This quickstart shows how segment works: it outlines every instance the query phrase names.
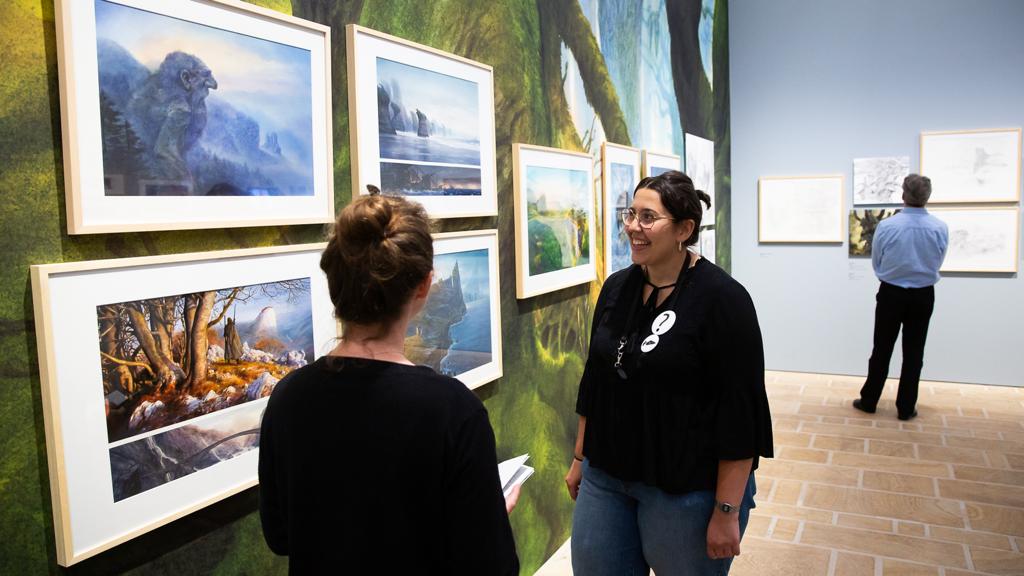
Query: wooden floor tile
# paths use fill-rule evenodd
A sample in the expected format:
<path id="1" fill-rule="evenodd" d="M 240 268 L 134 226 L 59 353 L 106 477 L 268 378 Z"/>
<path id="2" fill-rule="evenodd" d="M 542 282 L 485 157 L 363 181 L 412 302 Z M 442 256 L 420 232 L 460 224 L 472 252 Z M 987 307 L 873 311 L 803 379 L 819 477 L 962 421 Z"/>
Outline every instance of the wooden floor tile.
<path id="1" fill-rule="evenodd" d="M 986 573 L 1010 576 L 1017 576 L 1024 575 L 1024 554 L 1013 552 L 970 546 L 970 553 L 973 564 L 976 570 Z"/>
<path id="2" fill-rule="evenodd" d="M 809 484 L 805 493 L 803 505 L 807 507 L 832 510 L 882 518 L 908 520 L 955 527 L 963 527 L 964 523 L 959 502 L 947 500 L 887 492 L 832 486 Z"/>
<path id="3" fill-rule="evenodd" d="M 888 557 L 907 558 L 916 558 L 923 562 L 935 565 L 962 568 L 967 567 L 963 547 L 957 544 L 933 541 L 927 539 L 880 533 L 843 527 L 812 523 L 806 523 L 801 534 L 800 543 Z"/>
<path id="4" fill-rule="evenodd" d="M 774 541 L 752 538 L 741 543 L 741 555 L 734 560 L 730 572 L 731 576 L 770 576 L 819 575 L 827 574 L 831 554 L 829 550 L 783 543 Z"/>
<path id="5" fill-rule="evenodd" d="M 875 558 L 871 556 L 856 554 L 845 552 L 838 552 L 835 564 L 834 572 L 834 576 L 875 576 Z"/>
<path id="6" fill-rule="evenodd" d="M 940 479 L 938 483 L 940 496 L 970 502 L 977 502 L 1024 509 L 1024 486 L 1009 486 L 997 484 Z"/>

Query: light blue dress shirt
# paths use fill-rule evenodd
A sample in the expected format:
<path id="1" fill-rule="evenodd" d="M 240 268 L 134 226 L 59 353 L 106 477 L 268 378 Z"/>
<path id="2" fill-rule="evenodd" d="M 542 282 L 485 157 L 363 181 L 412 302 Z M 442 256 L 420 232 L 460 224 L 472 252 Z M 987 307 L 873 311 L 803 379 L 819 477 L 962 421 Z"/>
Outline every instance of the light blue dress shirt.
<path id="1" fill-rule="evenodd" d="M 905 288 L 920 288 L 935 285 L 939 280 L 939 269 L 945 257 L 948 245 L 948 228 L 946 223 L 931 215 L 923 208 L 905 206 L 900 213 L 884 220 L 877 226 L 872 243 L 872 261 L 875 274 L 881 281 Z"/>

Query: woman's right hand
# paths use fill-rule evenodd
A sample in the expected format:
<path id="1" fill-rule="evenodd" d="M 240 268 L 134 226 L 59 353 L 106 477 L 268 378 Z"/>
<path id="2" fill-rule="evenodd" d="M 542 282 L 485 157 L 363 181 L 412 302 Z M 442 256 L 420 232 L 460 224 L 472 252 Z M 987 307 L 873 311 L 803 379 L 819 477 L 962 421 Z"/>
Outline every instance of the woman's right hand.
<path id="1" fill-rule="evenodd" d="M 570 496 L 574 502 L 577 498 L 579 488 L 582 478 L 582 462 L 574 458 L 573 459 L 571 466 L 565 478 L 566 485 Z"/>

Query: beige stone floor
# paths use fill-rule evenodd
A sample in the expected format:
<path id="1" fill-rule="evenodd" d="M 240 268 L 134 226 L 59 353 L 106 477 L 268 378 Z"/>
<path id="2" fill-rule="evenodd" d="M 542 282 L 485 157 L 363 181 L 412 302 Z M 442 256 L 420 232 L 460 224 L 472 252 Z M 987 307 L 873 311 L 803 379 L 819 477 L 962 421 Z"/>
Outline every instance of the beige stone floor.
<path id="1" fill-rule="evenodd" d="M 909 422 L 898 422 L 894 405 L 896 382 L 889 380 L 876 414 L 866 415 L 851 408 L 863 378 L 782 372 L 765 373 L 773 417 L 776 459 L 764 460 L 758 472 L 758 501 L 731 573 L 736 576 L 807 575 L 849 576 L 902 575 L 964 576 L 969 574 L 1024 575 L 1024 388 L 928 382 L 921 382 L 917 418 Z M 536 575 L 563 576 L 572 574 L 566 545 Z"/>

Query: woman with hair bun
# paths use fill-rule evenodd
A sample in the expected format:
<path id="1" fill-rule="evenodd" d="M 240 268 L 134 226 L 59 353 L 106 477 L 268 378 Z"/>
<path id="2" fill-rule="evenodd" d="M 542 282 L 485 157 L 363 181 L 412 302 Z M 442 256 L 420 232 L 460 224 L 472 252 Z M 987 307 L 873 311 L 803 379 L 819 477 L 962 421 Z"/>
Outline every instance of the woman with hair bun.
<path id="1" fill-rule="evenodd" d="M 571 548 L 574 575 L 583 576 L 647 575 L 650 568 L 659 576 L 726 574 L 739 548 L 755 492 L 754 472 L 760 458 L 773 456 L 770 414 L 764 386 L 763 345 L 754 307 L 746 290 L 717 266 L 687 249 L 698 241 L 703 202 L 710 206 L 710 198 L 682 172 L 670 171 L 638 182 L 631 206 L 620 213 L 630 242 L 633 265 L 610 276 L 604 283 L 594 311 L 589 353 L 579 388 L 576 409 L 579 419 L 574 459 L 565 480 L 575 503 Z"/>
<path id="2" fill-rule="evenodd" d="M 331 353 L 281 379 L 271 395 L 262 421 L 259 459 L 260 513 L 265 539 L 275 553 L 288 556 L 291 574 L 358 574 L 517 575 L 519 567 L 508 516 L 519 492 L 504 501 L 498 477 L 494 435 L 482 402 L 459 381 L 410 362 L 403 353 L 408 324 L 424 305 L 432 283 L 433 247 L 429 220 L 421 206 L 398 197 L 383 196 L 372 194 L 356 199 L 339 214 L 321 259 L 335 313 L 344 325 L 344 335 Z"/>

